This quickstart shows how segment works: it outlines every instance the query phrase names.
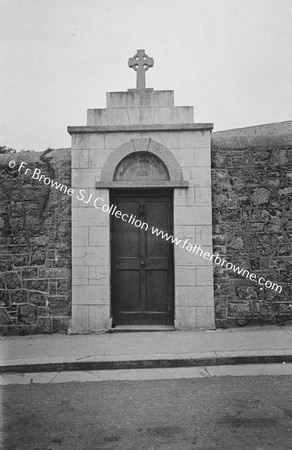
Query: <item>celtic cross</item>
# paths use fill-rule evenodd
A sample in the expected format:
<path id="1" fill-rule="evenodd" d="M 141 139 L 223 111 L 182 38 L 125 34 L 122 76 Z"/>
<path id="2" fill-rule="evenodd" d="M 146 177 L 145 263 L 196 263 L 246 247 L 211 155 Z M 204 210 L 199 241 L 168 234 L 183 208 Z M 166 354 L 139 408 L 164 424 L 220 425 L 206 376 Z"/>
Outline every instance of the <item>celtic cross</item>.
<path id="1" fill-rule="evenodd" d="M 151 67 L 153 67 L 154 63 L 154 59 L 149 57 L 145 54 L 145 50 L 141 49 L 136 51 L 137 52 L 135 56 L 129 59 L 128 63 L 129 67 L 134 69 L 137 73 L 136 84 L 137 89 L 145 89 L 146 85 L 145 78 L 145 72 Z"/>

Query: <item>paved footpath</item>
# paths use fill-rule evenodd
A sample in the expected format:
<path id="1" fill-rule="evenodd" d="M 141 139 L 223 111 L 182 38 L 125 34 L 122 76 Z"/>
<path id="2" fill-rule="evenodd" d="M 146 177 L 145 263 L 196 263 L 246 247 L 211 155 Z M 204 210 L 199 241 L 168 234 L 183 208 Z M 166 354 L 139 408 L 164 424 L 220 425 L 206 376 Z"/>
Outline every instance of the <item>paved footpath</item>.
<path id="1" fill-rule="evenodd" d="M 261 327 L 249 327 L 223 330 L 201 331 L 170 331 L 105 333 L 82 335 L 67 335 L 66 334 L 0 337 L 0 373 L 23 373 L 73 371 L 103 370 L 152 369 L 204 366 L 214 366 L 248 364 L 292 363 L 292 326 L 263 326 Z"/>

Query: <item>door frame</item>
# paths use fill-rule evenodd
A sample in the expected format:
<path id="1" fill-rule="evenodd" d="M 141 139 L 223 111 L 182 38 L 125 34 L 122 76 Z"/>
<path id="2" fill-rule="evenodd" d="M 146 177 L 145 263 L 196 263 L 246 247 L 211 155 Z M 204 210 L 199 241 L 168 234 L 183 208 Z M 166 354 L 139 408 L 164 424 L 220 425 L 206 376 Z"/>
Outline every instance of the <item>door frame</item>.
<path id="1" fill-rule="evenodd" d="M 110 189 L 109 193 L 110 205 L 113 204 L 112 197 L 133 197 L 137 198 L 140 195 L 151 197 L 169 197 L 171 200 L 171 227 L 170 231 L 172 235 L 174 231 L 174 188 L 148 188 L 138 187 L 140 188 L 116 189 Z M 170 260 L 169 281 L 170 285 L 169 286 L 170 298 L 168 298 L 168 303 L 169 317 L 171 322 L 167 325 L 174 325 L 175 315 L 175 278 L 174 255 L 174 246 L 170 243 L 169 249 L 170 251 L 169 256 Z M 111 214 L 110 219 L 110 294 L 110 311 L 112 326 L 114 329 L 116 325 L 114 322 L 114 306 L 113 271 L 112 263 L 113 264 L 114 243 L 113 236 L 113 222 L 114 218 Z"/>

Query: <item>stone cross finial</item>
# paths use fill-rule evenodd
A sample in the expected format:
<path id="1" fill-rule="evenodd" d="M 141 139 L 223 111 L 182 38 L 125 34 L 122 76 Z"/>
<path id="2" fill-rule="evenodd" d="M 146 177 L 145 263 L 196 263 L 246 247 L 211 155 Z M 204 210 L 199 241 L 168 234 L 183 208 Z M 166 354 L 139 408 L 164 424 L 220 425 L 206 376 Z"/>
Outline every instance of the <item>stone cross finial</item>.
<path id="1" fill-rule="evenodd" d="M 136 84 L 137 89 L 145 89 L 146 85 L 145 78 L 145 72 L 151 67 L 153 67 L 154 63 L 154 59 L 149 57 L 145 54 L 145 50 L 141 49 L 136 51 L 137 52 L 135 56 L 129 59 L 128 63 L 129 67 L 134 69 L 137 73 Z"/>

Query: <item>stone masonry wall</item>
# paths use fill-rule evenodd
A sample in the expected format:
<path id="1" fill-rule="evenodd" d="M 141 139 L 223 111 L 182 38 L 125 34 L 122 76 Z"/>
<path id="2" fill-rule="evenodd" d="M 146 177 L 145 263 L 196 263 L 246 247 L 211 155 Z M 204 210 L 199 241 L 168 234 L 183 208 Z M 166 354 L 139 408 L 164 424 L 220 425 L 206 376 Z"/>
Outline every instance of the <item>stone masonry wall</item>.
<path id="1" fill-rule="evenodd" d="M 19 162 L 25 161 L 30 169 L 39 168 L 43 174 L 70 187 L 70 172 L 71 160 L 70 149 L 48 150 L 44 152 L 7 154 L 0 156 L 0 332 L 5 333 L 35 333 L 67 331 L 71 312 L 71 200 L 70 196 L 31 178 L 32 171 L 25 175 L 23 169 L 18 173 Z M 7 166 L 10 160 L 16 160 L 16 167 L 11 169 Z"/>
<path id="2" fill-rule="evenodd" d="M 291 256 L 292 230 L 292 148 L 261 147 L 243 148 L 225 148 L 221 144 L 212 147 L 213 244 L 215 253 L 233 263 L 282 286 L 282 293 L 277 293 L 225 269 L 215 266 L 214 278 L 216 327 L 224 327 L 243 325 L 247 323 L 276 323 L 292 319 L 292 260 Z M 33 171 L 36 166 L 47 176 L 70 187 L 70 149 L 60 149 L 37 153 L 20 153 L 0 156 L 0 332 L 5 333 L 38 333 L 67 331 L 71 315 L 71 197 L 24 174 L 17 170 L 20 162 L 24 160 Z M 13 158 L 17 163 L 15 169 L 9 169 L 8 163 Z"/>
<path id="3" fill-rule="evenodd" d="M 212 153 L 212 192 L 213 214 L 213 238 L 214 252 L 232 263 L 249 270 L 257 275 L 282 286 L 282 293 L 277 293 L 230 271 L 215 265 L 215 301 L 216 327 L 222 327 L 242 325 L 248 323 L 275 323 L 292 319 L 292 152 L 292 148 L 229 148 L 224 148 L 224 141 L 220 148 L 213 144 Z"/>

